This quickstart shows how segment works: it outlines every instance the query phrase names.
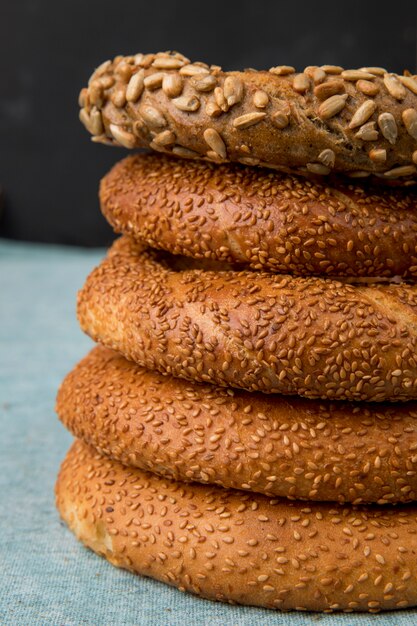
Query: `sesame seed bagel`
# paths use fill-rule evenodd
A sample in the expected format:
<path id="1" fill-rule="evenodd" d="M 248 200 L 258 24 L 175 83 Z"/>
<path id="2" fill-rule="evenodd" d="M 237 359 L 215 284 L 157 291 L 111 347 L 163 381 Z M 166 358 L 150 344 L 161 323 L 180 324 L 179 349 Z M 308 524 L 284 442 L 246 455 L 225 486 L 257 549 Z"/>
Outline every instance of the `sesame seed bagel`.
<path id="1" fill-rule="evenodd" d="M 96 346 L 63 381 L 57 397 L 57 411 L 61 420 L 74 436 L 93 446 L 100 452 L 125 464 L 181 481 L 195 481 L 278 496 L 319 501 L 394 503 L 417 500 L 417 403 L 379 404 L 335 403 L 246 392 L 187 382 L 144 369 L 111 350 Z"/>
<path id="2" fill-rule="evenodd" d="M 186 158 L 201 158 L 216 162 L 236 161 L 249 165 L 260 165 L 307 175 L 326 176 L 331 173 L 343 173 L 355 178 L 363 178 L 372 174 L 384 181 L 395 180 L 405 184 L 417 182 L 417 76 L 402 76 L 374 67 L 348 71 L 336 66 L 308 67 L 299 74 L 290 66 L 276 66 L 267 71 L 222 72 L 221 67 L 192 62 L 178 53 L 159 53 L 115 58 L 102 64 L 94 72 L 87 87 L 80 94 L 80 118 L 95 141 L 123 146 L 127 148 L 144 147 Z"/>
<path id="3" fill-rule="evenodd" d="M 415 571 L 415 556 L 417 549 L 417 507 L 413 505 L 360 508 L 349 506 L 270 500 L 264 496 L 200 485 L 171 481 L 137 469 L 130 468 L 101 456 L 81 442 L 75 442 L 61 467 L 56 486 L 57 507 L 62 517 L 80 541 L 115 565 L 214 600 L 272 608 L 323 611 L 376 611 L 413 606 L 417 601 L 417 579 Z"/>
<path id="4" fill-rule="evenodd" d="M 119 162 L 101 182 L 100 195 L 102 212 L 116 232 L 128 234 L 152 247 L 199 259 L 210 259 L 242 264 L 256 270 L 266 270 L 297 275 L 313 275 L 417 278 L 417 196 L 401 189 L 392 190 L 341 184 L 336 188 L 275 172 L 236 165 L 213 165 L 199 161 L 187 161 L 154 154 L 142 154 L 129 157 Z"/>
<path id="5" fill-rule="evenodd" d="M 90 275 L 78 297 L 78 316 L 82 329 L 96 341 L 116 350 L 144 367 L 187 379 L 270 393 L 294 394 L 312 398 L 376 401 L 417 399 L 417 285 L 397 284 L 355 286 L 328 279 L 291 277 L 259 272 L 213 271 L 192 268 L 192 261 L 183 258 L 179 264 L 175 256 L 147 249 L 126 236 L 114 243 L 107 258 Z"/>

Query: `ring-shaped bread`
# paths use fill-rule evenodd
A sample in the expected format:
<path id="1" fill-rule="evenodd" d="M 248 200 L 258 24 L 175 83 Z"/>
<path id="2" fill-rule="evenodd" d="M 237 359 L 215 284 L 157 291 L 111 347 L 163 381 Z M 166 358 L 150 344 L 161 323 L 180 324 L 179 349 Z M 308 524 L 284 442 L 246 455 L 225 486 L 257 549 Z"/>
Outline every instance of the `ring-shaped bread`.
<path id="1" fill-rule="evenodd" d="M 313 398 L 377 401 L 417 399 L 417 285 L 399 284 L 352 285 L 328 279 L 294 277 L 247 271 L 194 269 L 192 261 L 147 249 L 125 236 L 114 243 L 107 258 L 91 273 L 79 295 L 78 316 L 82 329 L 95 340 L 115 350 L 144 367 L 191 380 L 241 388 L 251 391 L 297 395 Z"/>

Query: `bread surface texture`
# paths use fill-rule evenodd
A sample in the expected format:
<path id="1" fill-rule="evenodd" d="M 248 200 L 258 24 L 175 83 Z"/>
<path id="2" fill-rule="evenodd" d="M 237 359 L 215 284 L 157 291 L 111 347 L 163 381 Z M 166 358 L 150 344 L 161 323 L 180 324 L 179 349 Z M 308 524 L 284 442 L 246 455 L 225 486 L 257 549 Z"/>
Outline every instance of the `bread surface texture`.
<path id="1" fill-rule="evenodd" d="M 115 58 L 100 65 L 94 72 L 88 84 L 80 93 L 80 119 L 96 141 L 119 145 L 129 148 L 145 147 L 184 158 L 203 158 L 217 163 L 235 161 L 250 165 L 259 165 L 302 174 L 326 177 L 332 173 L 343 173 L 357 180 L 372 175 L 382 181 L 395 181 L 406 184 L 417 181 L 417 77 L 396 75 L 380 68 L 349 70 L 334 66 L 308 67 L 299 73 L 289 66 L 276 66 L 267 71 L 224 72 L 217 66 L 191 62 L 179 53 L 159 53 Z"/>
<path id="2" fill-rule="evenodd" d="M 82 329 L 96 341 L 116 350 L 144 367 L 191 380 L 258 391 L 318 398 L 369 401 L 403 401 L 417 398 L 417 286 L 405 284 L 355 286 L 328 279 L 291 277 L 248 271 L 188 269 L 191 261 L 147 249 L 125 236 L 112 245 L 107 258 L 90 275 L 78 297 L 78 316 Z"/>
<path id="3" fill-rule="evenodd" d="M 194 484 L 189 485 L 167 480 L 137 469 L 132 469 L 101 456 L 80 441 L 73 445 L 62 466 L 56 486 L 57 506 L 62 517 L 80 541 L 118 566 L 151 577 L 210 599 L 272 608 L 323 611 L 376 611 L 409 607 L 416 604 L 417 590 L 415 555 L 417 548 L 417 509 L 415 505 L 392 507 L 354 507 L 316 503 L 290 502 L 242 492 Z"/>
<path id="4" fill-rule="evenodd" d="M 123 159 L 101 180 L 100 197 L 102 212 L 116 232 L 130 235 L 152 247 L 199 259 L 209 259 L 239 264 L 253 269 L 298 275 L 315 275 L 365 277 L 387 277 L 398 276 L 409 279 L 417 278 L 417 194 L 411 190 L 393 189 L 364 185 L 342 184 L 331 186 L 268 170 L 231 164 L 215 165 L 198 161 L 188 161 L 155 154 L 140 154 Z"/>
<path id="5" fill-rule="evenodd" d="M 93 446 L 100 452 L 125 464 L 181 481 L 194 481 L 278 496 L 318 501 L 391 503 L 415 500 L 417 493 L 417 403 L 373 404 L 322 401 L 246 392 L 190 382 L 146 370 L 108 349 L 96 347 L 66 377 L 60 388 L 57 399 L 57 411 L 61 420 L 74 436 Z"/>

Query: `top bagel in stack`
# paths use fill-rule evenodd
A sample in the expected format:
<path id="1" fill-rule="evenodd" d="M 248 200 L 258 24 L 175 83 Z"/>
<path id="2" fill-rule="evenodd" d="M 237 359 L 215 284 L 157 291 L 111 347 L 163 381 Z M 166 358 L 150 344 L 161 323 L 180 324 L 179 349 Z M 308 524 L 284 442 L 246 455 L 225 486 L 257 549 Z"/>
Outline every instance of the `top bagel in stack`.
<path id="1" fill-rule="evenodd" d="M 417 183 L 417 78 L 408 74 L 400 76 L 375 67 L 347 70 L 336 66 L 308 67 L 298 74 L 293 67 L 280 65 L 264 71 L 223 72 L 220 67 L 191 61 L 179 53 L 159 53 L 124 57 L 120 56 L 99 66 L 80 95 L 80 119 L 96 141 L 124 146 L 128 148 L 145 147 L 187 158 L 202 158 L 215 162 L 236 161 L 250 165 L 260 165 L 299 174 L 326 176 L 333 172 L 357 178 L 373 176 L 381 180 L 410 184 Z"/>

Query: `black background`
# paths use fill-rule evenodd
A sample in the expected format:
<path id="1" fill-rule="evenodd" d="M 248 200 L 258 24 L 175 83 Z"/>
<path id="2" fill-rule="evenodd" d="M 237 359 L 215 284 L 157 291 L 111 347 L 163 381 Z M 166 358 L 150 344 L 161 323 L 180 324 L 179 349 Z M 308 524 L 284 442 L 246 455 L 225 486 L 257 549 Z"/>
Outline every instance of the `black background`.
<path id="1" fill-rule="evenodd" d="M 351 68 L 375 64 L 401 73 L 405 67 L 417 73 L 417 0 L 389 2 L 381 1 L 315 2 L 259 0 L 243 1 L 212 0 L 208 2 L 151 0 L 131 2 L 84 0 L 0 0 L 1 47 L 0 70 L 0 182 L 5 191 L 0 226 L 0 236 L 27 240 L 86 245 L 98 245 L 110 242 L 111 233 L 98 210 L 97 189 L 99 178 L 127 151 L 93 144 L 78 120 L 78 92 L 88 79 L 94 67 L 114 55 L 175 49 L 195 60 L 218 64 L 227 69 L 250 67 L 262 69 L 279 64 L 289 64 L 301 69 L 306 65 L 337 64 Z"/>

